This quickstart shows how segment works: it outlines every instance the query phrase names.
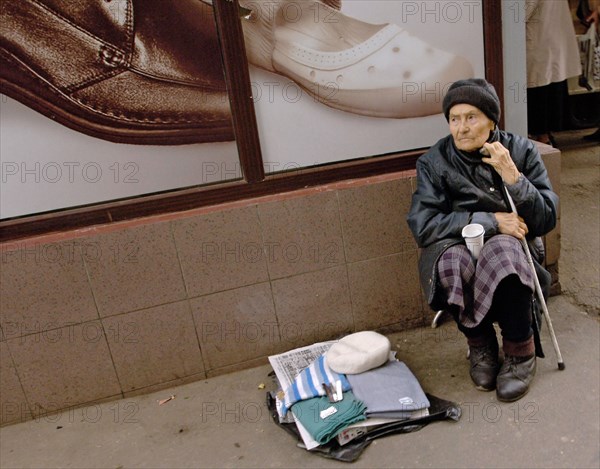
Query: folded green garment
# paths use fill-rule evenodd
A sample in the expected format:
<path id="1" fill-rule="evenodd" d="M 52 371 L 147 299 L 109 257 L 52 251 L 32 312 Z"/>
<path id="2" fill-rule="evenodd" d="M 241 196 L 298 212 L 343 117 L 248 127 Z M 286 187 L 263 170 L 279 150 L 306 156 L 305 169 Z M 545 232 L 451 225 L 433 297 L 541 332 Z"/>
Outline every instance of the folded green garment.
<path id="1" fill-rule="evenodd" d="M 365 414 L 366 407 L 363 402 L 357 399 L 350 390 L 343 393 L 343 400 L 333 403 L 329 402 L 328 398 L 323 396 L 296 402 L 291 409 L 294 415 L 319 444 L 323 444 L 328 442 L 349 425 L 366 419 Z"/>

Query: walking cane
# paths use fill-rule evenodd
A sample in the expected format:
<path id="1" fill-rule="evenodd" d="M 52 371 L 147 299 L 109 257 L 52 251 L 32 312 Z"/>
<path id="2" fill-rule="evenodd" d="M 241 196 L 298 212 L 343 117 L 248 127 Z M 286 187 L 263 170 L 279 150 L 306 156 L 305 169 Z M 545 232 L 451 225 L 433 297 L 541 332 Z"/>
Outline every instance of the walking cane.
<path id="1" fill-rule="evenodd" d="M 546 320 L 552 341 L 558 362 L 558 369 L 564 371 L 565 367 L 551 320 L 535 268 L 528 244 L 525 238 L 520 240 L 526 255 L 527 260 L 532 270 L 535 284 L 535 288 L 544 316 Z M 512 212 L 518 214 L 514 203 L 505 184 L 503 184 L 504 191 L 510 206 Z"/>

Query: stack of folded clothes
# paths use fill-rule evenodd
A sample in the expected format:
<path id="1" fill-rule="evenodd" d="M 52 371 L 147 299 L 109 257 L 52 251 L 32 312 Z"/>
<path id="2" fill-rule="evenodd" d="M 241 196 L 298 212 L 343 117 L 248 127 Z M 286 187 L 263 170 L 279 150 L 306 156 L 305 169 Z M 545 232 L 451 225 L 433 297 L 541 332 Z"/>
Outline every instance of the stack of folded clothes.
<path id="1" fill-rule="evenodd" d="M 293 411 L 294 415 L 300 422 L 317 443 L 322 444 L 327 443 L 350 425 L 356 422 L 366 420 L 365 413 L 365 404 L 356 398 L 351 391 L 343 393 L 342 400 L 331 402 L 327 397 L 318 397 L 300 401 L 294 405 Z"/>
<path id="2" fill-rule="evenodd" d="M 367 408 L 366 415 L 375 418 L 395 418 L 404 419 L 422 415 L 419 411 L 428 408 L 430 404 L 418 381 L 407 366 L 402 362 L 395 360 L 389 360 L 386 364 L 371 370 L 355 375 L 348 375 L 348 379 L 355 396 L 364 402 Z"/>
<path id="3" fill-rule="evenodd" d="M 417 379 L 405 364 L 395 359 L 389 340 L 383 335 L 370 331 L 364 331 L 349 335 L 336 342 L 322 343 L 270 357 L 282 389 L 278 394 L 277 410 L 281 422 L 294 420 L 308 450 L 327 443 L 335 438 L 342 445 L 378 426 L 395 421 L 414 419 L 427 415 L 430 404 Z M 290 370 L 295 366 L 301 369 L 290 380 Z M 284 370 L 288 372 L 287 379 L 281 374 Z M 297 366 L 304 360 L 307 366 Z"/>

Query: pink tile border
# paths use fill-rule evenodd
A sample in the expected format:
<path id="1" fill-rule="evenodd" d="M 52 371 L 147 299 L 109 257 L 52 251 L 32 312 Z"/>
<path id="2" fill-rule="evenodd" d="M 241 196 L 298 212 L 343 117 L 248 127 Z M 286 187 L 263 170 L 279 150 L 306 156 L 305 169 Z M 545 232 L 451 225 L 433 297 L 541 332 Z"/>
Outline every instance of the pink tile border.
<path id="1" fill-rule="evenodd" d="M 0 253 L 8 251 L 27 248 L 41 244 L 62 242 L 73 239 L 89 237 L 99 234 L 108 233 L 129 228 L 187 218 L 214 212 L 234 209 L 256 204 L 308 196 L 316 193 L 348 189 L 373 184 L 399 179 L 411 178 L 416 176 L 416 170 L 407 170 L 364 178 L 347 180 L 329 184 L 322 185 L 271 195 L 252 198 L 189 210 L 145 217 L 119 222 L 107 223 L 79 229 L 26 238 L 15 241 L 7 241 L 0 244 Z"/>

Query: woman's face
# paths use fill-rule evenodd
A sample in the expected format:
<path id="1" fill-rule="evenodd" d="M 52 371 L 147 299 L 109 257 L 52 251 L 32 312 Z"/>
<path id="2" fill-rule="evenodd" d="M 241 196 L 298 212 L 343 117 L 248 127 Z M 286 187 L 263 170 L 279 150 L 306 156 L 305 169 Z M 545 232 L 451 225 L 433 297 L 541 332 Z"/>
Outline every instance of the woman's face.
<path id="1" fill-rule="evenodd" d="M 491 131 L 495 128 L 494 122 L 488 118 L 485 114 L 476 107 L 469 104 L 457 104 L 450 109 L 449 118 L 449 127 L 456 146 L 459 150 L 466 151 L 475 151 L 481 148 L 488 139 Z"/>

